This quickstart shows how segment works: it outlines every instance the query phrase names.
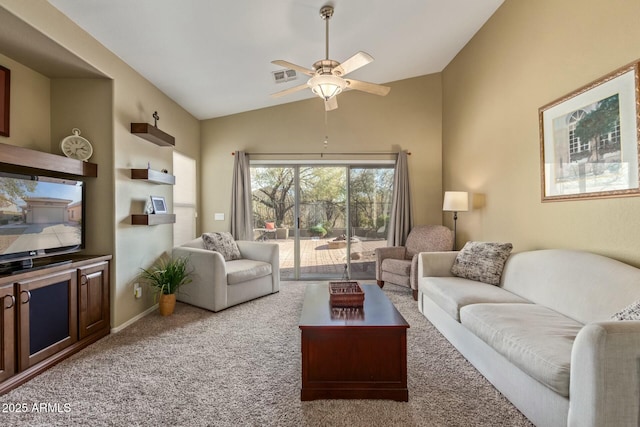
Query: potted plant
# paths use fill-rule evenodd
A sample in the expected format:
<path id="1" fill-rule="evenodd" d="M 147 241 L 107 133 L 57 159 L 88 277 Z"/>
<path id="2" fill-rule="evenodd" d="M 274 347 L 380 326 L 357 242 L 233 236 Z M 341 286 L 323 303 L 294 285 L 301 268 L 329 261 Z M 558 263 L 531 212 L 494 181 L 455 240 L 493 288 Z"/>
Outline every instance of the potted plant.
<path id="1" fill-rule="evenodd" d="M 164 316 L 171 315 L 174 311 L 176 300 L 175 294 L 181 286 L 185 285 L 191 282 L 191 272 L 188 268 L 188 258 L 184 257 L 172 258 L 168 256 L 164 256 L 157 261 L 157 263 L 148 269 L 142 269 L 141 277 L 150 287 L 154 288 L 159 305 L 160 314 Z"/>

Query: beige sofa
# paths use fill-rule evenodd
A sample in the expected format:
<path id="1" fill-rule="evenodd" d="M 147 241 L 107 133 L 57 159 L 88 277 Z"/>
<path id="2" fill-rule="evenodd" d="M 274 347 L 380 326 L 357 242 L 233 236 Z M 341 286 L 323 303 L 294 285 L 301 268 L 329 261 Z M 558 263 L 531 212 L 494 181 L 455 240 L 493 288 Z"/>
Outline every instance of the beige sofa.
<path id="1" fill-rule="evenodd" d="M 513 254 L 507 259 L 499 287 L 453 276 L 450 271 L 458 252 L 420 253 L 418 261 L 418 308 L 461 353 L 536 426 L 615 427 L 640 425 L 640 321 L 610 321 L 612 315 L 640 299 L 640 270 L 612 259 L 590 253 L 566 250 L 540 250 Z"/>
<path id="2" fill-rule="evenodd" d="M 173 257 L 188 257 L 194 273 L 192 282 L 182 287 L 176 296 L 177 300 L 216 312 L 247 301 L 279 291 L 279 246 L 275 243 L 244 241 L 236 241 L 242 259 L 226 261 L 220 253 L 205 249 L 202 236 L 173 249 Z"/>

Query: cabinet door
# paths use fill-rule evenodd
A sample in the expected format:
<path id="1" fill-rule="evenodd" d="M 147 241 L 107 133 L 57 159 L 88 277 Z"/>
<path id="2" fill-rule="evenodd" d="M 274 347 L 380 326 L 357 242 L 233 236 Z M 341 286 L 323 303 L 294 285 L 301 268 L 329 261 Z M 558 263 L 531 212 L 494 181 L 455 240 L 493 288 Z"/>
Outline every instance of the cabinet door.
<path id="1" fill-rule="evenodd" d="M 78 269 L 79 284 L 79 338 L 82 339 L 91 334 L 106 329 L 110 329 L 109 296 L 109 262 L 103 262 L 98 264 L 83 267 Z"/>
<path id="2" fill-rule="evenodd" d="M 15 283 L 18 302 L 18 332 L 19 348 L 18 357 L 20 370 L 24 370 L 49 357 L 76 342 L 78 338 L 77 309 L 77 274 L 75 269 L 21 281 Z"/>
<path id="3" fill-rule="evenodd" d="M 13 285 L 0 288 L 0 382 L 10 377 L 14 374 L 16 369 L 15 362 L 15 336 L 14 332 L 15 320 L 15 299 Z"/>

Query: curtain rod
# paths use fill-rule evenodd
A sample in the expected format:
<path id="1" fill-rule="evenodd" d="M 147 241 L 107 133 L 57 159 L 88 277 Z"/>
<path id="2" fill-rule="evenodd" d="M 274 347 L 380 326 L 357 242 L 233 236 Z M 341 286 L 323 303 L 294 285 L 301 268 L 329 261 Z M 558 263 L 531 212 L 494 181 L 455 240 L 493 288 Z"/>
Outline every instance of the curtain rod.
<path id="1" fill-rule="evenodd" d="M 249 155 L 272 156 L 276 156 L 281 155 L 285 156 L 292 155 L 317 155 L 321 156 L 328 155 L 364 155 L 368 156 L 373 155 L 396 155 L 400 152 L 340 152 L 336 153 L 326 152 L 309 152 L 311 153 L 303 152 L 286 152 L 276 153 L 271 152 L 267 153 L 245 153 Z M 234 156 L 236 152 L 232 152 L 231 155 Z M 407 152 L 407 155 L 411 155 L 411 152 Z"/>

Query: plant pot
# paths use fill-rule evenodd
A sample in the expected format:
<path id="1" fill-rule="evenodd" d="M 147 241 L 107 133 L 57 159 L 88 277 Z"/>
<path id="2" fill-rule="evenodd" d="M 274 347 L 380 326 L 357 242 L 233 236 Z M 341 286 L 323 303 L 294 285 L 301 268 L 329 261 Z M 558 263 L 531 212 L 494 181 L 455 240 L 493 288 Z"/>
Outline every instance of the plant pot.
<path id="1" fill-rule="evenodd" d="M 159 301 L 159 311 L 162 316 L 166 316 L 171 315 L 174 311 L 176 303 L 176 294 L 160 294 Z"/>

